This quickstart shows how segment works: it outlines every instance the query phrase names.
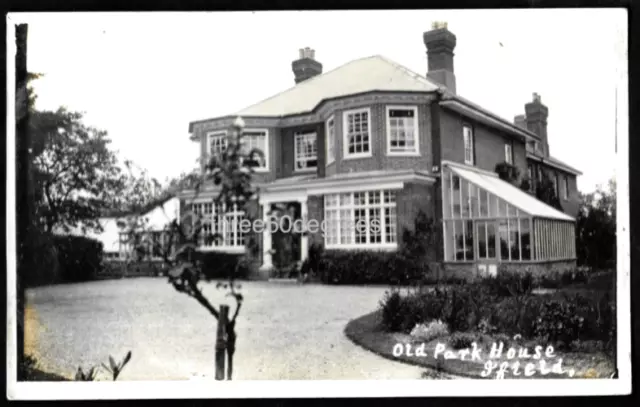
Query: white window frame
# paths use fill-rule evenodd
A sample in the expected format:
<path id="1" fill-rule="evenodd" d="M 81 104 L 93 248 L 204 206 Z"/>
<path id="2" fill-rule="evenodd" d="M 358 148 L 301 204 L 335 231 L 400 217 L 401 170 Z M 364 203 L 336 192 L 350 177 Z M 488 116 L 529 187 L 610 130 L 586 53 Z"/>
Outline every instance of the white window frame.
<path id="1" fill-rule="evenodd" d="M 265 147 L 263 153 L 264 154 L 265 166 L 263 167 L 254 167 L 255 172 L 270 172 L 270 158 L 269 154 L 270 137 L 269 130 L 265 128 L 247 128 L 243 130 L 243 133 L 264 133 L 265 143 Z M 249 151 L 254 147 L 248 146 Z"/>
<path id="2" fill-rule="evenodd" d="M 569 194 L 569 178 L 568 176 L 564 176 L 563 189 L 563 198 L 564 200 L 568 200 Z"/>
<path id="3" fill-rule="evenodd" d="M 326 225 L 325 229 L 324 238 L 325 248 L 330 249 L 355 250 L 370 249 L 393 250 L 398 249 L 398 227 L 397 196 L 398 190 L 392 189 L 381 189 L 377 190 L 373 190 L 344 193 L 326 194 L 324 197 L 324 218 L 326 222 L 328 212 L 332 211 L 335 215 L 333 218 L 336 223 L 333 227 Z M 370 243 L 371 237 L 371 231 L 368 226 L 366 230 L 366 243 L 356 243 L 356 235 L 355 224 L 350 237 L 351 243 L 341 243 L 341 212 L 345 211 L 349 211 L 351 220 L 355 221 L 355 210 L 362 210 L 363 208 L 365 212 L 365 221 L 367 225 L 371 225 L 370 214 L 370 209 L 380 209 L 380 243 Z M 387 226 L 386 222 L 385 209 L 394 210 L 394 215 L 395 231 L 394 242 L 387 242 L 386 230 Z M 327 243 L 327 230 L 335 230 L 337 243 Z M 354 194 L 356 193 L 365 193 L 365 204 L 356 204 Z M 348 204 L 340 204 L 340 195 L 350 195 L 350 200 Z M 378 203 L 370 203 L 370 193 L 375 193 L 379 194 Z M 393 193 L 394 198 L 392 202 L 385 202 L 385 192 Z M 336 203 L 335 205 L 329 205 L 329 196 L 333 197 Z"/>
<path id="4" fill-rule="evenodd" d="M 311 172 L 317 170 L 318 157 L 317 140 L 318 139 L 316 131 L 299 131 L 294 133 L 294 172 Z M 316 147 L 315 156 L 299 157 L 299 153 L 302 153 L 298 149 L 299 143 L 298 139 L 302 138 L 304 143 L 308 141 L 304 140 L 312 135 L 315 139 L 315 143 Z M 306 163 L 316 160 L 316 165 L 311 167 Z M 305 162 L 305 168 L 299 168 L 298 166 L 299 162 Z"/>
<path id="5" fill-rule="evenodd" d="M 419 137 L 419 133 L 418 107 L 414 105 L 386 105 L 386 120 L 387 156 L 420 156 Z M 414 132 L 413 136 L 414 140 L 414 146 L 413 151 L 409 150 L 401 151 L 391 151 L 391 124 L 390 111 L 392 110 L 399 110 L 412 111 L 414 114 L 413 121 L 414 119 Z"/>
<path id="6" fill-rule="evenodd" d="M 357 109 L 347 110 L 343 112 L 343 159 L 353 159 L 371 157 L 373 147 L 372 143 L 373 139 L 371 123 L 371 108 L 366 107 Z M 348 121 L 350 115 L 360 114 L 367 113 L 367 130 L 368 144 L 369 148 L 367 152 L 349 153 L 349 146 Z"/>
<path id="7" fill-rule="evenodd" d="M 206 136 L 206 152 L 205 156 L 208 157 L 212 155 L 211 143 L 213 138 L 223 138 L 224 140 L 224 146 L 225 150 L 228 144 L 226 139 L 227 135 L 227 131 L 225 130 L 215 130 L 217 131 L 212 131 L 207 133 Z"/>
<path id="8" fill-rule="evenodd" d="M 212 241 L 209 245 L 204 242 L 198 242 L 198 249 L 202 251 L 217 251 L 224 252 L 241 253 L 245 251 L 245 243 L 247 236 L 240 236 L 240 223 L 244 218 L 245 212 L 239 211 L 235 207 L 230 211 L 222 211 L 225 213 L 218 214 L 216 204 L 211 200 L 193 202 L 191 206 L 197 206 L 198 210 L 193 210 L 194 215 L 200 216 L 204 211 L 204 205 L 211 204 L 211 211 L 208 219 L 203 217 L 203 222 L 208 222 L 212 229 L 215 221 L 220 222 L 221 230 L 219 230 L 222 240 L 220 241 Z M 233 233 L 233 242 L 226 242 L 228 228 L 235 220 L 236 229 Z M 237 244 L 242 237 L 243 244 Z M 215 232 L 213 229 L 211 232 Z"/>
<path id="9" fill-rule="evenodd" d="M 327 137 L 326 138 L 327 141 L 326 146 L 326 162 L 325 167 L 334 162 L 335 162 L 336 144 L 335 116 L 332 116 L 327 119 L 325 132 Z"/>
<path id="10" fill-rule="evenodd" d="M 513 154 L 512 145 L 509 143 L 505 143 L 504 147 L 505 161 L 507 163 L 511 165 L 513 165 Z"/>
<path id="11" fill-rule="evenodd" d="M 475 165 L 474 154 L 474 147 L 475 149 L 474 142 L 474 132 L 473 127 L 464 123 L 462 133 L 463 131 L 463 143 L 464 163 L 467 165 Z M 471 152 L 470 153 L 470 157 L 471 158 L 467 159 L 467 151 Z M 468 147 L 467 144 L 471 144 Z"/>

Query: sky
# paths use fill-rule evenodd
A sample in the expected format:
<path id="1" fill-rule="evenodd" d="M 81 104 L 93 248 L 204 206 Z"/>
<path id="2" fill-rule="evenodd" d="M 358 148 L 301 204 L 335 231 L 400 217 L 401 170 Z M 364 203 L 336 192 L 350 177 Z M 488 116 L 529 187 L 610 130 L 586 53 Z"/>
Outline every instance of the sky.
<path id="1" fill-rule="evenodd" d="M 427 70 L 426 50 L 422 35 L 431 28 L 432 21 L 445 21 L 457 38 L 454 62 L 458 94 L 509 120 L 523 111 L 535 91 L 549 109 L 548 130 L 551 155 L 582 171 L 577 187 L 587 193 L 613 176 L 619 159 L 615 151 L 616 123 L 618 139 L 628 137 L 627 54 L 627 18 L 625 9 L 490 10 L 324 11 L 193 13 L 46 13 L 19 15 L 20 20 L 29 23 L 28 70 L 46 75 L 34 83 L 38 109 L 55 109 L 61 106 L 85 113 L 84 123 L 107 131 L 121 157 L 130 159 L 160 181 L 196 167 L 199 149 L 189 138 L 188 122 L 229 114 L 294 86 L 291 62 L 298 57 L 298 48 L 312 47 L 326 72 L 355 59 L 380 54 L 423 75 Z"/>

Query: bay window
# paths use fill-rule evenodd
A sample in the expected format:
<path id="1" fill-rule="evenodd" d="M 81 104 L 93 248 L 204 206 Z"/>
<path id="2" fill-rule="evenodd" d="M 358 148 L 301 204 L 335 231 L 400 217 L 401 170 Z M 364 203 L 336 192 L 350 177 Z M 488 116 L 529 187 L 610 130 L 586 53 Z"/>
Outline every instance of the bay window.
<path id="1" fill-rule="evenodd" d="M 372 155 L 371 146 L 371 138 L 370 109 L 368 108 L 346 111 L 343 113 L 343 134 L 344 158 L 349 158 L 368 157 Z"/>
<path id="2" fill-rule="evenodd" d="M 387 154 L 392 155 L 415 155 L 419 154 L 418 134 L 418 112 L 417 107 L 387 106 L 386 111 L 387 135 Z"/>
<path id="3" fill-rule="evenodd" d="M 326 165 L 328 165 L 335 161 L 335 120 L 333 116 L 327 120 L 326 127 L 327 140 L 326 149 Z"/>
<path id="4" fill-rule="evenodd" d="M 324 224 L 324 235 L 326 248 L 395 248 L 397 244 L 397 225 L 395 192 L 390 190 L 356 192 L 325 195 Z"/>

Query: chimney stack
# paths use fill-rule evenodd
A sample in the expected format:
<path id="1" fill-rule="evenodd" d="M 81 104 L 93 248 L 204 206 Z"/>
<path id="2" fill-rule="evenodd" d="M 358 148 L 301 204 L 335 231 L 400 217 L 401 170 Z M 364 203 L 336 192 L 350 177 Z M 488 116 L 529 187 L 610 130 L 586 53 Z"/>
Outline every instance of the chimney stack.
<path id="1" fill-rule="evenodd" d="M 292 62 L 292 67 L 295 77 L 295 83 L 297 84 L 318 75 L 322 74 L 322 64 L 315 60 L 315 50 L 308 47 L 299 50 L 299 59 Z"/>
<path id="2" fill-rule="evenodd" d="M 424 33 L 423 36 L 424 43 L 427 49 L 428 68 L 427 77 L 432 80 L 445 87 L 452 93 L 456 93 L 456 80 L 455 80 L 453 59 L 454 55 L 454 49 L 456 45 L 456 36 L 448 30 L 446 22 L 434 22 L 432 25 L 432 30 Z"/>
<path id="3" fill-rule="evenodd" d="M 525 105 L 526 127 L 528 130 L 538 135 L 541 142 L 541 149 L 544 157 L 549 157 L 549 147 L 547 133 L 547 127 L 548 109 L 541 101 L 541 96 L 537 93 L 533 93 L 532 101 L 526 104 Z"/>

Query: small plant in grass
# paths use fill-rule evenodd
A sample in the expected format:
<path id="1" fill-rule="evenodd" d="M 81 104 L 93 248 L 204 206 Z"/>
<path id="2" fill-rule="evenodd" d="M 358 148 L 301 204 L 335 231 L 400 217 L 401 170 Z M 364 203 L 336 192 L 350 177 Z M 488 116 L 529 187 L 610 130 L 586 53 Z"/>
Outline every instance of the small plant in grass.
<path id="1" fill-rule="evenodd" d="M 109 366 L 103 363 L 101 365 L 106 371 L 110 373 L 113 381 L 116 381 L 118 377 L 131 358 L 132 354 L 130 350 L 121 361 L 117 363 L 111 354 L 109 357 Z M 83 370 L 81 366 L 79 366 L 75 376 L 75 381 L 95 381 L 100 370 L 100 366 L 92 366 L 87 371 Z"/>
<path id="2" fill-rule="evenodd" d="M 75 376 L 75 381 L 95 381 L 97 374 L 99 371 L 99 367 L 95 366 L 94 366 L 88 369 L 90 370 L 85 371 L 79 366 Z"/>
<path id="3" fill-rule="evenodd" d="M 449 331 L 447 324 L 439 320 L 434 320 L 426 324 L 417 324 L 412 330 L 410 334 L 413 337 L 420 340 L 427 341 L 448 335 Z"/>
<path id="4" fill-rule="evenodd" d="M 116 363 L 115 359 L 110 355 L 109 358 L 109 366 L 106 366 L 103 362 L 102 366 L 112 375 L 113 381 L 115 381 L 124 368 L 131 358 L 132 353 L 129 351 L 120 363 Z"/>

